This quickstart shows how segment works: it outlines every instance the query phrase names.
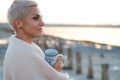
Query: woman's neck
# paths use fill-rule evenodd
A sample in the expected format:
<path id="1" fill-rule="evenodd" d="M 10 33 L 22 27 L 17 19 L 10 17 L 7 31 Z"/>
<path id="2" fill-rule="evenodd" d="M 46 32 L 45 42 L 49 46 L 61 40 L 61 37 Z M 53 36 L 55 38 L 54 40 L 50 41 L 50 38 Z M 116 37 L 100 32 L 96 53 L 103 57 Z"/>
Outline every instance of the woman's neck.
<path id="1" fill-rule="evenodd" d="M 22 40 L 30 44 L 33 42 L 33 39 L 27 36 L 23 35 L 19 35 L 17 34 L 16 36 L 17 38 Z"/>

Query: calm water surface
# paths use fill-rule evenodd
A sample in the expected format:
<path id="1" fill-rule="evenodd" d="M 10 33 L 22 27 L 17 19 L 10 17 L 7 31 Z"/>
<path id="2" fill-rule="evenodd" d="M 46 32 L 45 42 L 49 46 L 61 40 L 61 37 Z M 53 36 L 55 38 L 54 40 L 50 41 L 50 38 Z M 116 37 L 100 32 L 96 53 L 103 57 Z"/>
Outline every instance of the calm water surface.
<path id="1" fill-rule="evenodd" d="M 93 41 L 94 42 L 103 43 L 107 44 L 112 45 L 120 46 L 120 28 L 104 27 L 106 28 L 102 27 L 44 27 L 44 34 L 51 35 L 59 37 L 66 39 L 79 40 Z"/>

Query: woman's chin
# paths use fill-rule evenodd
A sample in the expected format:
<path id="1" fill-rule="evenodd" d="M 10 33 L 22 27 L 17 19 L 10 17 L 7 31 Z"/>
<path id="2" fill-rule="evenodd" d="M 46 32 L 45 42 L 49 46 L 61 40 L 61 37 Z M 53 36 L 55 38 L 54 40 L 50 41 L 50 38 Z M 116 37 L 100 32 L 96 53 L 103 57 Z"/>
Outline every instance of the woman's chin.
<path id="1" fill-rule="evenodd" d="M 41 34 L 36 35 L 36 37 L 42 37 L 43 35 L 43 33 L 39 33 Z"/>

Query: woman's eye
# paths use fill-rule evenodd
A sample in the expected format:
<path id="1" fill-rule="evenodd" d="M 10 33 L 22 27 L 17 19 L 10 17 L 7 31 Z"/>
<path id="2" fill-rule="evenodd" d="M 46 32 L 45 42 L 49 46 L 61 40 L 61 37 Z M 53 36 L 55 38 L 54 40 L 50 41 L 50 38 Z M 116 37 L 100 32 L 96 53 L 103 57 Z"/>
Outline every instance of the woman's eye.
<path id="1" fill-rule="evenodd" d="M 39 18 L 39 16 L 34 16 L 33 18 L 34 20 L 38 20 Z"/>

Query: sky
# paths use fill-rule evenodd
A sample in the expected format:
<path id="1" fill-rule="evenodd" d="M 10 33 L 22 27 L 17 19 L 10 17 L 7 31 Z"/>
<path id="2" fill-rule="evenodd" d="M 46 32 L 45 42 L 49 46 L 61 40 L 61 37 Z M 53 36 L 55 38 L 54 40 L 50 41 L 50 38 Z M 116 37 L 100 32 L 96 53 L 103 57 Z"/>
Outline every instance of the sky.
<path id="1" fill-rule="evenodd" d="M 43 21 L 46 23 L 51 23 L 68 24 L 111 24 L 116 25 L 120 24 L 120 9 L 119 11 L 120 5 L 120 0 L 34 0 L 38 2 L 39 6 L 41 12 L 43 17 Z M 9 7 L 13 1 L 14 0 L 1 0 L 0 3 L 0 22 L 7 22 L 7 17 L 6 19 L 7 11 Z"/>

